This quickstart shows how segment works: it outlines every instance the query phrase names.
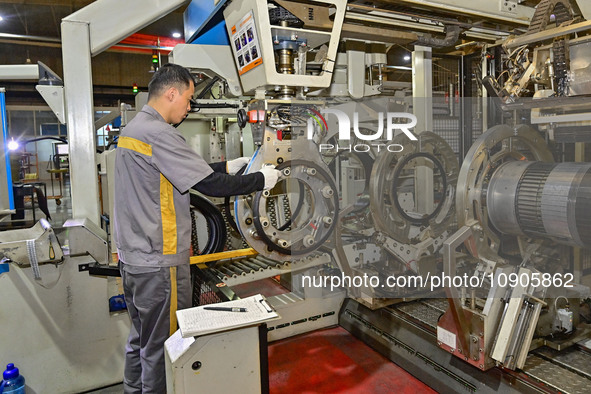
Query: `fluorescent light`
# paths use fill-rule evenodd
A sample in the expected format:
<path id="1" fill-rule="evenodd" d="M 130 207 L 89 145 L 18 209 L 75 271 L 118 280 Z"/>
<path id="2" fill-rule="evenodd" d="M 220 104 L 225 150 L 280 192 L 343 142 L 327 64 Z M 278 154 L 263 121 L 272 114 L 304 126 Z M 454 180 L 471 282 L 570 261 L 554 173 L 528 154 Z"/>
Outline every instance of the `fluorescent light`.
<path id="1" fill-rule="evenodd" d="M 411 60 L 411 56 L 410 55 L 406 55 L 402 58 L 406 61 L 407 61 Z"/>
<path id="2" fill-rule="evenodd" d="M 18 142 L 13 139 L 12 139 L 8 142 L 7 146 L 9 150 L 13 151 L 18 149 L 19 147 L 19 146 Z"/>
<path id="3" fill-rule="evenodd" d="M 0 21 L 4 20 L 3 19 L 2 15 L 1 17 L 0 15 Z"/>
<path id="4" fill-rule="evenodd" d="M 181 33 L 177 32 L 175 32 L 171 35 L 175 38 L 179 38 L 181 37 Z"/>

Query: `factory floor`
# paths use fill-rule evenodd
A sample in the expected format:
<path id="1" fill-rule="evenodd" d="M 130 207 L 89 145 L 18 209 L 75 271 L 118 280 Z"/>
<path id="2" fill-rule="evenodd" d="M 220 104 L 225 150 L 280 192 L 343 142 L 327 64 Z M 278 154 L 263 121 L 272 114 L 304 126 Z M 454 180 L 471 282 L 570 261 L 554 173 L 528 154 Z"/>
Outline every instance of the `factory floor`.
<path id="1" fill-rule="evenodd" d="M 436 393 L 432 389 L 354 337 L 341 327 L 333 327 L 274 342 L 268 345 L 270 394 L 333 393 L 351 394 L 410 393 Z M 123 392 L 122 385 L 118 385 L 90 392 L 94 394 L 118 394 Z"/>
<path id="2" fill-rule="evenodd" d="M 270 343 L 268 347 L 270 393 L 352 393 L 435 393 L 432 389 L 392 362 L 378 353 L 344 329 L 337 326 L 300 335 Z M 288 292 L 275 279 L 269 278 L 264 280 L 232 287 L 233 291 L 242 298 L 261 293 L 268 297 Z"/>
<path id="3" fill-rule="evenodd" d="M 433 390 L 353 336 L 341 327 L 332 327 L 270 343 L 268 348 L 270 393 L 295 393 L 434 393 Z M 269 296 L 287 291 L 271 279 L 255 283 L 243 285 L 234 290 L 242 297 L 261 292 L 261 288 L 265 289 L 264 293 Z M 59 228 L 71 215 L 71 201 L 69 197 L 63 197 L 59 207 L 54 200 L 48 200 L 48 207 L 52 217 L 51 225 Z M 114 394 L 123 392 L 121 384 L 91 392 L 97 394 Z M 32 211 L 26 210 L 26 219 L 32 219 Z M 37 220 L 45 216 L 37 209 L 36 214 Z"/>
<path id="4" fill-rule="evenodd" d="M 270 393 L 369 393 L 434 393 L 434 391 L 398 366 L 382 356 L 340 327 L 334 327 L 305 334 L 271 343 L 269 347 L 269 373 Z"/>

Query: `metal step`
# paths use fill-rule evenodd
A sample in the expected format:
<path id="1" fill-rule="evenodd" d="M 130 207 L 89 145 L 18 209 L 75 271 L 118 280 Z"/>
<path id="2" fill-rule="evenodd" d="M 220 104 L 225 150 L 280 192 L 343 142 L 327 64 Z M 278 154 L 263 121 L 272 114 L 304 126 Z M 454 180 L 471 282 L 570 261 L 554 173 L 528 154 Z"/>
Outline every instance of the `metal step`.
<path id="1" fill-rule="evenodd" d="M 559 351 L 549 348 L 544 347 L 535 351 L 535 354 L 551 362 L 591 380 L 591 354 L 585 351 L 573 347 L 567 350 Z M 589 381 L 589 385 L 591 386 L 591 381 Z"/>
<path id="2" fill-rule="evenodd" d="M 398 304 L 392 307 L 427 325 L 436 330 L 438 320 L 447 307 L 443 303 L 447 304 L 447 299 L 425 299 L 427 300 L 416 301 L 408 303 Z"/>
<path id="3" fill-rule="evenodd" d="M 449 304 L 446 298 L 436 298 L 432 299 L 424 299 L 420 301 L 424 303 L 431 307 L 438 310 L 443 313 L 444 312 L 449 308 Z"/>
<path id="4" fill-rule="evenodd" d="M 591 384 L 590 380 L 566 369 L 554 363 L 534 354 L 532 354 L 527 357 L 523 370 L 525 374 L 565 394 L 584 394 L 589 393 L 589 388 Z"/>

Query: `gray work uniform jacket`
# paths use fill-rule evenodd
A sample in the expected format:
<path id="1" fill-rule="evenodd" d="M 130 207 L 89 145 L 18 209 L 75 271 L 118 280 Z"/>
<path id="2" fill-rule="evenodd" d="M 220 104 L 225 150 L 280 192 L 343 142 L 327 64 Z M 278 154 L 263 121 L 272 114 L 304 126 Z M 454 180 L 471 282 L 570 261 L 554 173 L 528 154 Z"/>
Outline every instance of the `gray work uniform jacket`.
<path id="1" fill-rule="evenodd" d="M 115 170 L 114 212 L 113 216 L 115 240 L 120 260 L 129 265 L 151 267 L 163 267 L 176 266 L 189 263 L 191 227 L 189 189 L 212 173 L 213 169 L 200 156 L 187 146 L 185 139 L 175 128 L 165 122 L 161 115 L 149 105 L 145 105 L 135 117 L 123 130 L 118 142 Z"/>

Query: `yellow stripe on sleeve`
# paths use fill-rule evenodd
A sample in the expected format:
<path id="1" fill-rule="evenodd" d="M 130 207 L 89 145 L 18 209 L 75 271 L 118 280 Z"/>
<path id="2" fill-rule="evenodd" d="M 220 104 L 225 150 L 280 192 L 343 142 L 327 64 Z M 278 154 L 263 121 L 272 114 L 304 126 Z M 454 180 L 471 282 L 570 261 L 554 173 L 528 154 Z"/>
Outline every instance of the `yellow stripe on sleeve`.
<path id="1" fill-rule="evenodd" d="M 152 156 L 152 147 L 151 145 L 136 139 L 129 137 L 125 137 L 121 136 L 118 140 L 118 147 L 128 149 L 148 156 Z"/>
<path id="2" fill-rule="evenodd" d="M 173 197 L 173 185 L 160 173 L 160 202 L 163 237 L 163 255 L 177 254 L 177 231 L 176 216 Z"/>

